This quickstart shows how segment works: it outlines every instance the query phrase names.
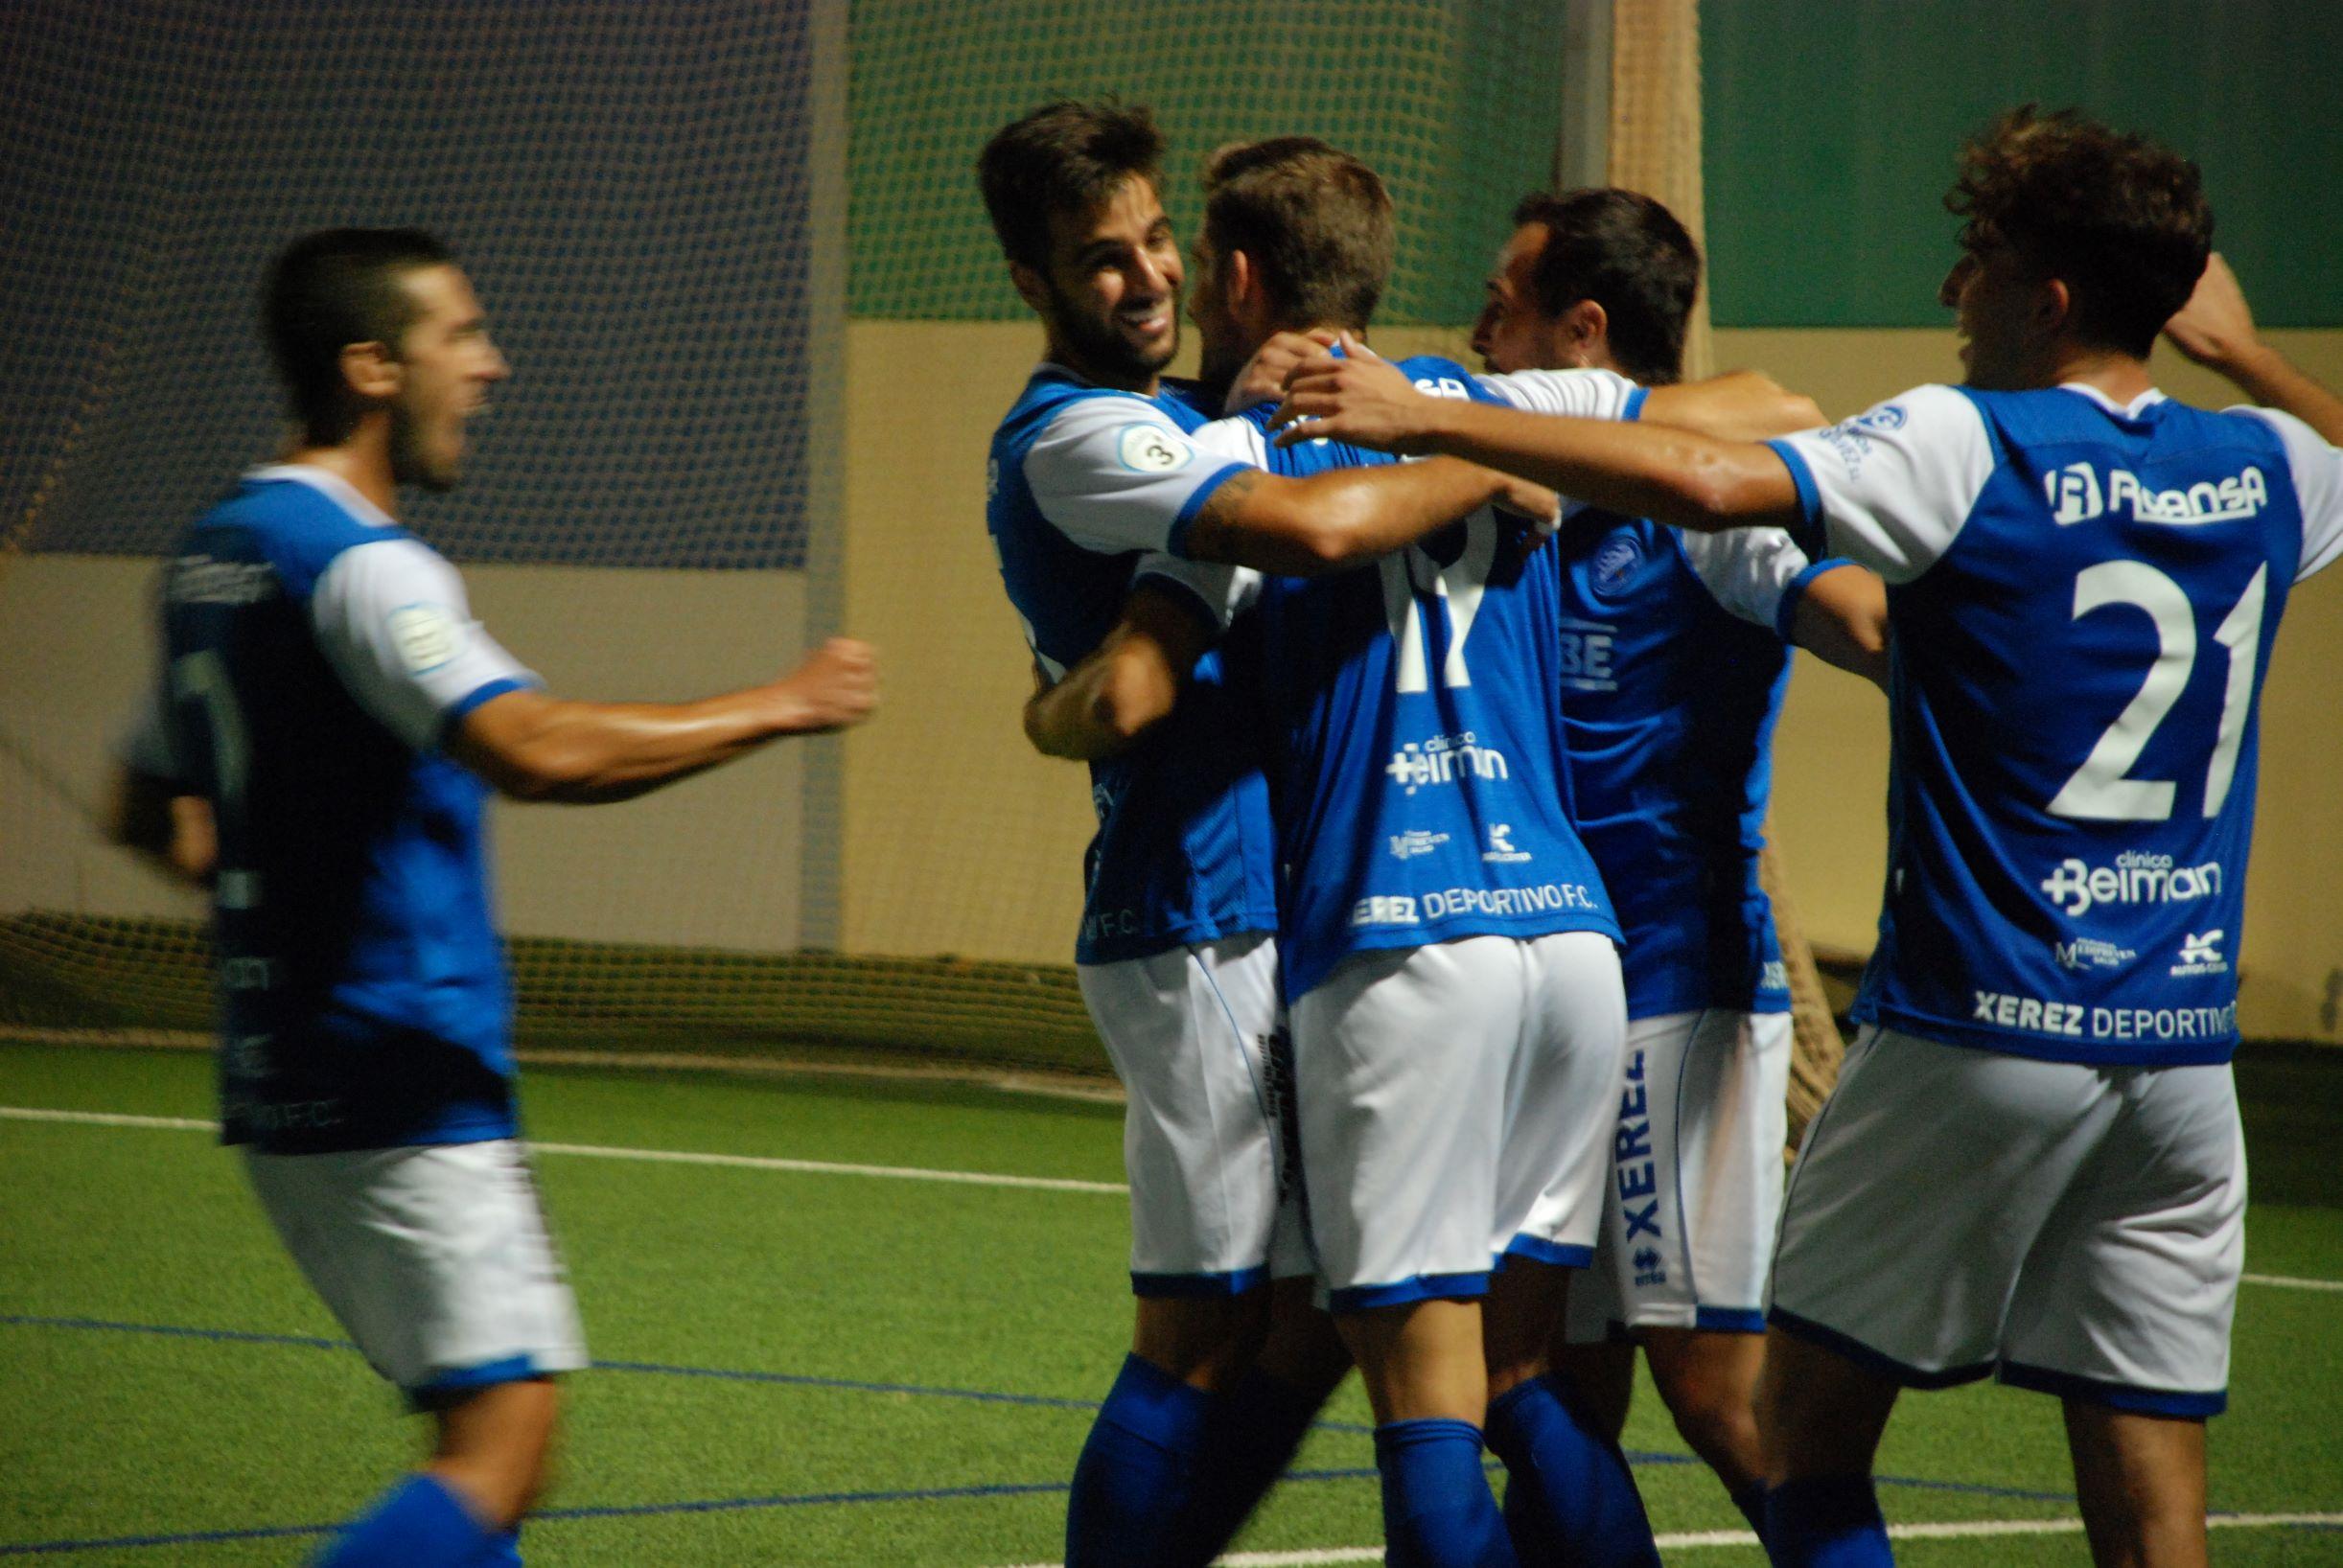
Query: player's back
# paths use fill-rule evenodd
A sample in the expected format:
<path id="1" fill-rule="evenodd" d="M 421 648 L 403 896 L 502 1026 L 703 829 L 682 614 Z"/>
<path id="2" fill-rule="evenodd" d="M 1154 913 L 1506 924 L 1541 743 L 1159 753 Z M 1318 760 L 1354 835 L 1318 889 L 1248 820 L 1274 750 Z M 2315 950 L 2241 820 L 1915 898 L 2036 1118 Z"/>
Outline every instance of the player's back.
<path id="1" fill-rule="evenodd" d="M 1087 855 L 1085 910 L 1076 958 L 1084 963 L 1111 962 L 1219 936 L 1276 929 L 1268 803 L 1249 726 L 1234 716 L 1217 649 L 1199 661 L 1190 689 L 1172 714 L 1125 754 L 1092 764 L 1093 797 L 1100 827 Z M 1193 431 L 1205 422 L 1190 389 L 1172 386 L 1154 399 L 1090 385 L 1059 367 L 1046 365 L 1035 374 L 1001 427 L 992 445 L 987 521 L 1004 583 L 1036 657 L 1054 679 L 1098 646 L 1121 615 L 1142 550 L 1101 548 L 1101 539 L 1079 543 L 1047 515 L 1026 475 L 1025 460 L 1036 440 L 1075 404 L 1121 427 L 1118 462 L 1136 485 L 1160 475 L 1174 481 L 1195 457 L 1182 444 L 1162 442 L 1161 430 Z"/>
<path id="2" fill-rule="evenodd" d="M 1561 698 L 1574 822 L 1612 891 L 1623 930 L 1630 1017 L 1647 1017 L 1716 1006 L 1777 1011 L 1788 1003 L 1768 903 L 1756 874 L 1771 774 L 1769 742 L 1787 684 L 1788 653 L 1780 634 L 1729 611 L 1703 581 L 1675 529 L 1589 508 L 1566 520 L 1556 542 L 1561 590 Z"/>
<path id="3" fill-rule="evenodd" d="M 1302 996 L 1350 952 L 1430 944 L 1472 934 L 1526 935 L 1578 930 L 1617 934 L 1600 880 L 1569 822 L 1561 791 L 1565 761 L 1554 696 L 1559 680 L 1557 577 L 1551 550 L 1527 553 L 1513 525 L 1485 509 L 1365 570 L 1264 582 L 1260 602 L 1257 657 L 1285 880 L 1281 941 L 1288 996 Z M 1265 467 L 1293 475 L 1392 459 L 1333 442 L 1267 445 L 1265 406 L 1245 416 Z M 1410 378 L 1449 396 L 1470 396 L 1471 377 L 1449 360 L 1401 360 Z"/>
<path id="4" fill-rule="evenodd" d="M 2206 413 L 2147 393 L 2126 409 L 2077 387 L 2004 394 L 1936 386 L 1839 428 L 1840 441 L 1891 440 L 1907 410 L 1950 432 L 1937 456 L 1944 494 L 1971 497 L 1946 539 L 1922 522 L 1909 530 L 1934 563 L 1891 588 L 1895 722 L 1891 861 L 1881 941 L 1857 1014 L 1936 1038 L 2054 1059 L 2165 1065 L 2226 1060 L 2236 1045 L 2237 945 L 2253 814 L 2257 697 L 2286 594 L 2304 566 L 2304 518 L 2281 432 L 2260 416 Z"/>
<path id="5" fill-rule="evenodd" d="M 226 1136 L 284 1151 L 457 1141 L 510 1133 L 509 990 L 489 907 L 480 783 L 435 749 L 417 749 L 362 708 L 321 647 L 312 610 L 320 580 L 349 553 L 417 541 L 384 518 L 355 516 L 356 494 L 309 471 L 261 470 L 186 532 L 166 573 L 162 609 L 171 683 L 170 742 L 189 783 L 213 803 L 220 842 L 214 929 L 223 1010 L 221 1069 Z M 409 668 L 452 659 L 453 634 L 438 605 L 418 604 L 390 632 Z"/>

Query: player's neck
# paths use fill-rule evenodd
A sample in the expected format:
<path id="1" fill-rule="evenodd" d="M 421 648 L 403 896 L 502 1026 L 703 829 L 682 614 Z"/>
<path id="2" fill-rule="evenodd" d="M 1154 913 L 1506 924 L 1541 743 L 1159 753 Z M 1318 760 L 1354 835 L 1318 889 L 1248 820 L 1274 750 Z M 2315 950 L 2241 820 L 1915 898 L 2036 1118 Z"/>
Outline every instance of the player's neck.
<path id="1" fill-rule="evenodd" d="M 1053 333 L 1045 340 L 1045 359 L 1094 384 L 1153 397 L 1160 388 L 1160 377 L 1154 370 L 1142 373 L 1129 368 L 1094 363 L 1071 348 Z"/>
<path id="2" fill-rule="evenodd" d="M 340 478 L 388 517 L 398 517 L 398 490 L 389 454 L 387 425 L 379 429 L 363 423 L 346 441 L 333 445 L 297 444 L 282 458 L 285 462 L 319 468 Z"/>
<path id="3" fill-rule="evenodd" d="M 2113 350 L 2075 348 L 2055 357 L 2049 386 L 2081 383 L 2102 393 L 2119 405 L 2128 405 L 2154 385 L 2146 361 Z"/>

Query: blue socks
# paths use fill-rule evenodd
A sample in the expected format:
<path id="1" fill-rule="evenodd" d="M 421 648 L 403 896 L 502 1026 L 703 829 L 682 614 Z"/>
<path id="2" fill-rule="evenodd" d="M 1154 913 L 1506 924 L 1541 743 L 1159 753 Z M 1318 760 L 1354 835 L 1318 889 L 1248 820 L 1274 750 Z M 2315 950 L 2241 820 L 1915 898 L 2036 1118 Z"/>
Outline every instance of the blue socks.
<path id="1" fill-rule="evenodd" d="M 1573 1568 L 1657 1568 L 1660 1561 L 1639 1492 L 1619 1448 L 1580 1421 L 1564 1395 L 1561 1376 L 1552 1373 L 1519 1385 L 1490 1403 L 1488 1440 L 1510 1472 L 1503 1517 L 1525 1565 L 1570 1563 Z"/>
<path id="2" fill-rule="evenodd" d="M 1093 1424 L 1075 1471 L 1067 1519 L 1066 1568 L 1138 1568 L 1163 1561 L 1171 1528 L 1183 1511 L 1212 1397 L 1133 1355 L 1128 1357 Z"/>
<path id="3" fill-rule="evenodd" d="M 1255 1507 L 1286 1470 L 1315 1418 L 1320 1402 L 1284 1380 L 1257 1370 L 1249 1370 L 1230 1388 L 1214 1398 L 1198 1446 L 1189 1504 L 1165 1560 L 1167 1568 L 1206 1568 L 1238 1533 Z"/>
<path id="4" fill-rule="evenodd" d="M 1766 1494 L 1766 1524 L 1760 1533 L 1775 1568 L 1889 1568 L 1893 1559 L 1872 1482 L 1867 1475 L 1792 1480 L 1771 1488 Z"/>
<path id="5" fill-rule="evenodd" d="M 370 1511 L 354 1521 L 313 1559 L 313 1568 L 460 1568 L 518 1560 L 517 1547 L 509 1560 L 486 1555 L 510 1536 L 485 1528 L 449 1487 L 433 1476 L 417 1472 L 389 1489 Z"/>
<path id="6" fill-rule="evenodd" d="M 1519 1561 L 1482 1468 L 1481 1432 L 1468 1422 L 1451 1419 L 1412 1419 L 1380 1424 L 1374 1435 L 1381 1484 L 1387 1568 L 1519 1568 Z"/>

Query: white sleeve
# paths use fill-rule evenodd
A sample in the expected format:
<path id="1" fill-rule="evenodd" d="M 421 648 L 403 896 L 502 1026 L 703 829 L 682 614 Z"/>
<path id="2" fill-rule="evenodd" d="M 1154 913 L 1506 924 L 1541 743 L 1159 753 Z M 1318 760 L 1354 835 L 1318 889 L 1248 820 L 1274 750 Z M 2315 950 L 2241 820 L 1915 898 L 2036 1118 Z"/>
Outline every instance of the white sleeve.
<path id="1" fill-rule="evenodd" d="M 1783 529 L 1749 526 L 1709 533 L 1675 530 L 1688 565 L 1713 598 L 1730 613 L 1772 630 L 1782 631 L 1782 619 L 1812 574 L 1808 557 Z"/>
<path id="2" fill-rule="evenodd" d="M 2334 562 L 2343 552 L 2343 450 L 2329 444 L 2314 429 L 2295 416 L 2271 408 L 2245 407 L 2230 410 L 2262 419 L 2277 431 L 2285 449 L 2301 514 L 2303 532 L 2302 553 L 2295 580 L 2302 581 Z"/>
<path id="3" fill-rule="evenodd" d="M 1023 458 L 1024 474 L 1042 515 L 1073 542 L 1102 554 L 1153 549 L 1178 555 L 1188 523 L 1215 491 L 1243 466 L 1200 447 L 1161 410 L 1137 397 L 1108 395 L 1079 398 L 1064 404 Z"/>
<path id="4" fill-rule="evenodd" d="M 1768 442 L 1791 470 L 1806 526 L 1798 542 L 1813 556 L 1841 555 L 1896 584 L 1911 582 L 1949 550 L 1996 466 L 1983 415 L 1967 398 L 1951 386 L 1926 384 L 1838 425 Z"/>
<path id="5" fill-rule="evenodd" d="M 316 582 L 309 610 L 321 651 L 358 704 L 406 744 L 421 751 L 437 746 L 446 726 L 497 694 L 541 683 L 473 619 L 460 577 L 447 561 L 413 538 L 394 538 L 354 545 L 336 558 Z"/>
<path id="6" fill-rule="evenodd" d="M 1183 593 L 1212 626 L 1224 634 L 1235 617 L 1258 599 L 1263 580 L 1259 571 L 1238 565 L 1195 562 L 1158 552 L 1143 557 L 1134 573 L 1133 587 L 1148 583 Z"/>
<path id="7" fill-rule="evenodd" d="M 1534 413 L 1629 422 L 1638 418 L 1648 390 L 1624 377 L 1606 369 L 1541 370 L 1475 376 L 1478 385 L 1517 407 Z"/>
<path id="8" fill-rule="evenodd" d="M 169 696 L 166 686 L 167 676 L 159 671 L 131 717 L 117 739 L 114 750 L 117 760 L 135 772 L 158 779 L 176 781 L 183 777 L 169 725 Z"/>

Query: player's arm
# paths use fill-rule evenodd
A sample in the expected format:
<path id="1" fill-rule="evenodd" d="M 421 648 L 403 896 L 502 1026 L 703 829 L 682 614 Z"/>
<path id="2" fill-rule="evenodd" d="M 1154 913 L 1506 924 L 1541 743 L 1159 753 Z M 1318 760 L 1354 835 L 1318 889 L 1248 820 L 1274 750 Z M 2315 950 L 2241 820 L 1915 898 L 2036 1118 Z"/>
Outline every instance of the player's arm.
<path id="1" fill-rule="evenodd" d="M 1276 575 L 1305 577 L 1336 572 L 1400 549 L 1492 503 L 1549 526 L 1559 515 L 1559 499 L 1541 484 L 1453 457 L 1414 464 L 1333 470 L 1298 478 L 1247 470 L 1229 477 L 1197 512 L 1185 535 L 1181 552 L 1190 559 L 1244 565 Z"/>
<path id="2" fill-rule="evenodd" d="M 1058 412 L 1022 458 L 1024 477 L 1042 515 L 1073 543 L 1103 554 L 1154 550 L 1192 561 L 1241 565 L 1290 577 L 1336 571 L 1404 546 L 1493 501 L 1548 523 L 1558 515 L 1558 499 L 1539 485 L 1458 461 L 1334 470 L 1301 477 L 1262 473 L 1265 453 L 1258 427 L 1243 420 L 1223 420 L 1191 435 L 1142 401 L 1119 396 L 1076 400 Z"/>
<path id="3" fill-rule="evenodd" d="M 1836 667 L 1858 676 L 1886 691 L 1889 682 L 1888 624 L 1885 584 L 1877 575 L 1851 563 L 1839 563 L 1806 580 L 1790 613 L 1789 639 Z"/>
<path id="4" fill-rule="evenodd" d="M 833 637 L 789 675 L 760 686 L 682 703 L 615 703 L 564 700 L 534 689 L 506 690 L 468 711 L 449 730 L 445 743 L 448 753 L 512 799 L 592 805 L 628 799 L 728 762 L 783 736 L 824 733 L 859 723 L 872 712 L 877 695 L 875 660 L 867 644 Z"/>
<path id="5" fill-rule="evenodd" d="M 1679 427 L 1728 442 L 1758 441 L 1826 424 L 1820 407 L 1808 397 L 1788 390 L 1759 371 L 1734 371 L 1704 380 L 1650 388 L 1645 395 L 1639 416 L 1643 422 Z"/>
<path id="6" fill-rule="evenodd" d="M 2255 404 L 2284 410 L 2306 423 L 2331 445 L 2343 446 L 2343 399 L 2297 367 L 2260 336 L 2239 282 L 2221 255 L 2213 254 L 2189 301 L 2165 326 L 2165 334 L 2184 356 L 2230 380 Z"/>
<path id="7" fill-rule="evenodd" d="M 1718 440 L 1694 431 L 1651 424 L 1568 418 L 1423 394 L 1391 365 L 1371 358 L 1325 356 L 1297 369 L 1277 418 L 1281 444 L 1324 436 L 1400 454 L 1447 454 L 1514 473 L 1592 505 L 1704 532 L 1754 523 L 1790 527 L 1802 519 L 1798 490 L 1785 463 L 1765 446 Z"/>
<path id="8" fill-rule="evenodd" d="M 779 737 L 843 727 L 865 719 L 876 704 L 876 676 L 871 651 L 861 643 L 833 638 L 778 680 L 697 702 L 668 704 L 584 703 L 554 698 L 472 618 L 461 582 L 444 560 L 412 539 L 390 539 L 347 549 L 321 574 L 309 604 L 318 646 L 353 699 L 379 723 L 418 751 L 439 749 L 514 799 L 583 803 L 626 799 L 731 760 Z"/>
<path id="9" fill-rule="evenodd" d="M 1097 648 L 1027 703 L 1023 719 L 1028 739 L 1041 753 L 1082 762 L 1121 753 L 1173 711 L 1199 658 L 1218 639 L 1220 629 L 1200 612 L 1194 596 L 1158 579 L 1142 579 L 1133 588 L 1120 621 Z"/>
<path id="10" fill-rule="evenodd" d="M 207 888 L 215 872 L 218 856 L 217 829 L 210 804 L 183 783 L 170 734 L 164 684 L 158 678 L 116 745 L 116 764 L 99 825 L 108 841 L 129 850 L 174 879 Z"/>

